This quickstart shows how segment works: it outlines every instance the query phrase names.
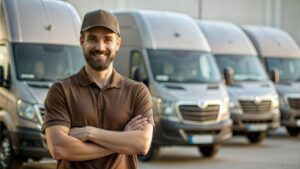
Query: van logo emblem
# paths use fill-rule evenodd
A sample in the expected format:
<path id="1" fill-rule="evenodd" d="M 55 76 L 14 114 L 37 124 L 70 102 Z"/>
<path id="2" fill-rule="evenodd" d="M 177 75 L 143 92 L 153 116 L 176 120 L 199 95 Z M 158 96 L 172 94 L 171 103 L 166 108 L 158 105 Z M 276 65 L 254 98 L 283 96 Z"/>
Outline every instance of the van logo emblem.
<path id="1" fill-rule="evenodd" d="M 197 105 L 200 109 L 204 109 L 208 106 L 207 105 L 204 100 L 201 100 L 197 101 Z"/>
<path id="2" fill-rule="evenodd" d="M 255 97 L 254 99 L 254 103 L 257 105 L 261 103 L 262 100 L 258 97 Z"/>
<path id="3" fill-rule="evenodd" d="M 51 24 L 50 24 L 46 26 L 45 25 L 45 29 L 48 31 L 51 31 L 52 29 L 53 28 Z"/>

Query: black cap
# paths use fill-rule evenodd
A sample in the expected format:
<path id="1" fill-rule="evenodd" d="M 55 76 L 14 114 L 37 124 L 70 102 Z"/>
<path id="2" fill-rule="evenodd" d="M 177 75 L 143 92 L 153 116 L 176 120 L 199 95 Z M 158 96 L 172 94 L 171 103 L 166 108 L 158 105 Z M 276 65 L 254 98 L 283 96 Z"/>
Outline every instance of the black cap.
<path id="1" fill-rule="evenodd" d="M 91 28 L 96 27 L 104 27 L 120 35 L 120 30 L 118 20 L 116 16 L 110 12 L 100 9 L 99 10 L 88 12 L 84 17 L 81 28 L 81 33 Z"/>

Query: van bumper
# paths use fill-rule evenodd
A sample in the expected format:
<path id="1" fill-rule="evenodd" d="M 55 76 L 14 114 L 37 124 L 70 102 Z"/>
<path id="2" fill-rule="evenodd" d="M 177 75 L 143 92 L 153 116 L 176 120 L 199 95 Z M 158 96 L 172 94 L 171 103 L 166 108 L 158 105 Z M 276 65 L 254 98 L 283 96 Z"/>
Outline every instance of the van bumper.
<path id="1" fill-rule="evenodd" d="M 292 109 L 290 107 L 286 106 L 287 107 L 282 107 L 280 108 L 281 116 L 281 123 L 283 126 L 292 127 L 300 127 L 300 110 Z"/>
<path id="2" fill-rule="evenodd" d="M 33 129 L 20 127 L 17 127 L 16 131 L 9 131 L 12 142 L 13 148 L 16 154 L 21 157 L 26 159 L 27 158 L 36 158 L 51 157 L 51 156 L 47 148 L 45 137 L 40 130 Z"/>
<path id="3" fill-rule="evenodd" d="M 273 112 L 269 113 L 253 114 L 247 113 L 239 114 L 231 113 L 231 117 L 233 121 L 233 131 L 236 132 L 262 132 L 276 129 L 280 127 L 280 113 L 276 113 Z"/>
<path id="4" fill-rule="evenodd" d="M 212 124 L 201 125 L 191 124 L 187 124 L 179 122 L 175 122 L 164 119 L 161 119 L 157 129 L 156 128 L 155 136 L 153 142 L 154 144 L 162 146 L 177 145 L 209 145 L 218 144 L 222 143 L 232 137 L 232 123 L 231 119 L 226 120 Z M 196 136 L 200 138 L 208 139 L 203 142 L 196 142 L 190 139 Z"/>

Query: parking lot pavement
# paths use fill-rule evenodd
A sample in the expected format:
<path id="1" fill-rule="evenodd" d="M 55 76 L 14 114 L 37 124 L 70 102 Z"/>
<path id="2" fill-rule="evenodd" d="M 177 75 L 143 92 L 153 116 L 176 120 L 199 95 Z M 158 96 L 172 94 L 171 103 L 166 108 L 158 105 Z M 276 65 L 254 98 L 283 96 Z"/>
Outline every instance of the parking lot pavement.
<path id="1" fill-rule="evenodd" d="M 223 146 L 215 158 L 211 159 L 203 158 L 198 151 L 196 147 L 174 147 L 162 148 L 157 160 L 145 163 L 141 162 L 141 169 L 172 169 L 176 168 L 185 169 L 241 169 L 239 168 L 248 169 L 290 169 L 300 169 L 300 137 L 294 138 L 289 137 L 283 128 L 281 128 L 275 132 L 271 132 L 266 140 L 262 144 L 254 145 L 249 144 L 246 138 L 241 136 L 235 137 Z M 28 163 L 24 165 L 23 169 L 55 169 L 56 165 L 56 162 L 52 160 L 47 159 L 39 163 Z"/>

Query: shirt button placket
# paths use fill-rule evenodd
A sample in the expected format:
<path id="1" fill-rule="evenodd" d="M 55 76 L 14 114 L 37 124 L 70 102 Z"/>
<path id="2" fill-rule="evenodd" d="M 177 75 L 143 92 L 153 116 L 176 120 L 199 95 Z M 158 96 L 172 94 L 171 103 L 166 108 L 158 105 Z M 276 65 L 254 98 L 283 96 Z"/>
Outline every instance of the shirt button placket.
<path id="1" fill-rule="evenodd" d="M 97 109 L 100 119 L 99 118 L 100 126 L 103 127 L 103 122 L 104 118 L 103 120 L 104 116 L 103 111 L 104 106 L 103 103 L 104 105 L 103 100 L 103 95 L 101 90 L 98 95 L 97 102 Z"/>

